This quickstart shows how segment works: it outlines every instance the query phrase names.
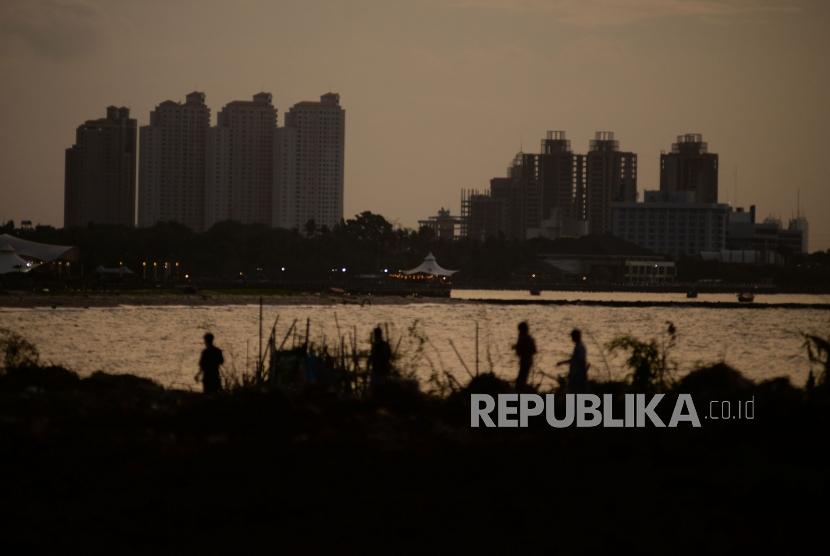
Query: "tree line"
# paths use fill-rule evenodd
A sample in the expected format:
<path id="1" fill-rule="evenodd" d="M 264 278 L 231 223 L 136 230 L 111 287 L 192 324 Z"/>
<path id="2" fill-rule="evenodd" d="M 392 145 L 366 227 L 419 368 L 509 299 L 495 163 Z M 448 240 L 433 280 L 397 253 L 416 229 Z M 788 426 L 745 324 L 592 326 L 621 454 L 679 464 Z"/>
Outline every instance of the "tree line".
<path id="1" fill-rule="evenodd" d="M 13 221 L 0 226 L 0 233 L 9 233 L 38 242 L 78 246 L 81 266 L 87 273 L 99 267 L 127 266 L 137 275 L 142 275 L 142 264 L 179 263 L 180 271 L 197 279 L 228 280 L 242 275 L 272 281 L 319 281 L 345 268 L 348 276 L 377 275 L 417 266 L 430 251 L 443 267 L 461 271 L 456 282 L 493 287 L 522 283 L 534 273 L 543 280 L 555 282 L 572 280 L 544 263 L 541 257 L 552 254 L 629 254 L 634 257 L 647 251 L 610 236 L 552 240 L 541 238 L 522 240 L 494 237 L 482 241 L 468 238 L 451 240 L 437 238 L 427 229 L 415 230 L 394 225 L 381 215 L 365 211 L 330 228 L 316 226 L 312 220 L 301 230 L 286 230 L 258 224 L 242 224 L 231 221 L 222 222 L 199 234 L 178 223 L 168 222 L 145 228 L 91 224 L 87 226 L 58 229 L 50 226 L 15 228 Z M 786 265 L 766 266 L 728 264 L 691 258 L 678 261 L 678 280 L 688 283 L 714 279 L 738 283 L 766 282 L 786 287 L 820 287 L 830 285 L 830 252 L 819 252 L 809 255 L 792 255 Z"/>

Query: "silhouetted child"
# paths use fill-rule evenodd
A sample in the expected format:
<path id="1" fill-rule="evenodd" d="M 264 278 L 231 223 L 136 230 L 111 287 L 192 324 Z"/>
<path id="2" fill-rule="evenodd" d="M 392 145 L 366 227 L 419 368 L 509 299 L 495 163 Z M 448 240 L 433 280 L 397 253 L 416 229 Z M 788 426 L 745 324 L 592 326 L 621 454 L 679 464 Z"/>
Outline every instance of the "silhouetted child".
<path id="1" fill-rule="evenodd" d="M 203 386 L 203 390 L 205 394 L 211 394 L 221 391 L 220 367 L 224 362 L 222 350 L 213 345 L 214 337 L 212 333 L 205 333 L 204 338 L 205 348 L 202 352 L 199 362 L 199 371 L 194 378 L 198 383 L 201 379 Z"/>
<path id="2" fill-rule="evenodd" d="M 569 392 L 584 392 L 587 387 L 587 372 L 589 366 L 587 362 L 587 351 L 581 339 L 581 331 L 578 329 L 573 329 L 571 333 L 571 338 L 574 343 L 574 348 L 570 358 L 557 363 L 557 366 L 569 364 L 568 385 Z"/>
<path id="3" fill-rule="evenodd" d="M 391 363 L 392 353 L 389 343 L 383 337 L 382 329 L 379 326 L 374 329 L 370 356 L 371 374 L 371 382 L 373 389 L 384 381 L 391 373 Z"/>
<path id="4" fill-rule="evenodd" d="M 519 359 L 519 372 L 516 381 L 516 388 L 518 389 L 526 386 L 533 363 L 534 356 L 537 352 L 535 341 L 529 333 L 529 328 L 527 322 L 521 322 L 518 326 L 518 338 L 516 343 L 513 347 Z"/>

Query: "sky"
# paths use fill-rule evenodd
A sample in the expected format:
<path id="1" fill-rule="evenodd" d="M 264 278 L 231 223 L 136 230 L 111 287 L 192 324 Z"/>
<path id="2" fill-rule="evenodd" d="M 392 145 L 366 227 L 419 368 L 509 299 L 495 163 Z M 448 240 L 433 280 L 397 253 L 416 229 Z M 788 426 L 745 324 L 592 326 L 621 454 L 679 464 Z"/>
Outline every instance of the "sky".
<path id="1" fill-rule="evenodd" d="M 300 100 L 314 100 L 327 91 L 339 92 L 346 112 L 345 216 L 368 209 L 408 228 L 443 207 L 459 211 L 461 187 L 485 189 L 491 177 L 502 176 L 517 151 L 537 152 L 546 130 L 566 130 L 575 151 L 583 153 L 596 130 L 613 130 L 623 149 L 638 153 L 639 193 L 659 186 L 659 156 L 681 133 L 700 133 L 720 158 L 720 201 L 741 206 L 756 205 L 760 219 L 770 215 L 786 220 L 796 213 L 799 191 L 801 213 L 810 220 L 810 249 L 830 249 L 830 2 L 819 0 L 367 0 L 233 1 L 1 0 L 0 17 L 0 218 L 62 226 L 64 150 L 72 144 L 76 127 L 85 120 L 104 117 L 106 105 L 126 105 L 143 126 L 153 108 L 165 99 L 182 100 L 190 90 L 204 91 L 214 119 L 224 103 L 271 91 L 280 116 Z"/>

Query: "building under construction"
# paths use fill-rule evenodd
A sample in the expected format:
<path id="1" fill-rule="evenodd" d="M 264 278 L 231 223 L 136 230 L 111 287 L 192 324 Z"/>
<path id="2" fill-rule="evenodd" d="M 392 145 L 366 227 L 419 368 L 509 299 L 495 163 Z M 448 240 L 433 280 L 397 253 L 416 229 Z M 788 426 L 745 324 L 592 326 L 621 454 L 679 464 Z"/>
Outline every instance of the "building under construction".
<path id="1" fill-rule="evenodd" d="M 632 152 L 620 151 L 619 144 L 612 131 L 598 131 L 590 142 L 588 154 L 584 156 L 585 192 L 585 210 L 582 217 L 589 222 L 591 234 L 600 235 L 610 234 L 612 229 L 612 203 L 637 202 L 637 155 Z"/>
<path id="2" fill-rule="evenodd" d="M 690 202 L 703 203 L 718 203 L 718 154 L 708 152 L 708 144 L 704 142 L 701 134 L 693 133 L 688 133 L 677 136 L 677 142 L 673 143 L 670 153 L 661 153 L 660 160 L 660 191 L 666 194 L 687 194 L 690 198 Z"/>
<path id="3" fill-rule="evenodd" d="M 636 200 L 636 156 L 632 153 L 620 153 L 611 132 L 600 132 L 591 144 L 591 151 L 586 155 L 574 154 L 564 131 L 548 131 L 541 143 L 540 153 L 517 153 L 507 170 L 507 176 L 491 178 L 489 191 L 461 190 L 461 236 L 479 239 L 502 236 L 516 239 L 574 237 L 585 235 L 589 232 L 588 222 L 593 213 L 600 219 L 600 230 L 606 230 L 605 220 L 610 221 L 610 204 L 612 200 L 629 198 L 632 191 Z"/>
<path id="4" fill-rule="evenodd" d="M 432 216 L 418 221 L 419 226 L 419 230 L 424 231 L 425 230 L 434 238 L 442 240 L 452 240 L 461 237 L 463 220 L 461 217 L 452 215 L 450 210 L 442 207 L 438 212 L 436 216 Z"/>

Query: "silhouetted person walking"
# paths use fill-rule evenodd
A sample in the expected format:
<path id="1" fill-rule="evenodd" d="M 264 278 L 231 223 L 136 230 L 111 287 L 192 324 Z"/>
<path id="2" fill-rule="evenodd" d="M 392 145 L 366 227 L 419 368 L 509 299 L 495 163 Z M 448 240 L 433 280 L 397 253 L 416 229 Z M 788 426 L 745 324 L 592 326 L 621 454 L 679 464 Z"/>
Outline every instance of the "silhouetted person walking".
<path id="1" fill-rule="evenodd" d="M 213 345 L 214 337 L 212 333 L 206 333 L 204 336 L 205 348 L 201 354 L 199 362 L 199 371 L 194 378 L 198 383 L 201 379 L 203 386 L 203 390 L 205 394 L 212 394 L 221 391 L 220 367 L 224 362 L 222 350 Z"/>
<path id="2" fill-rule="evenodd" d="M 373 389 L 386 380 L 391 373 L 391 363 L 392 353 L 389 343 L 383 337 L 382 329 L 379 326 L 374 329 L 370 356 L 371 374 L 371 385 Z"/>
<path id="3" fill-rule="evenodd" d="M 516 343 L 513 347 L 519 359 L 519 372 L 516 381 L 516 389 L 526 387 L 534 357 L 537 352 L 535 341 L 529 333 L 529 328 L 527 322 L 522 321 L 518 326 L 518 338 Z"/>
<path id="4" fill-rule="evenodd" d="M 587 387 L 587 372 L 589 366 L 587 362 L 587 352 L 581 338 L 581 331 L 578 329 L 573 329 L 571 333 L 571 338 L 574 343 L 574 348 L 570 358 L 557 363 L 557 366 L 569 364 L 568 385 L 569 392 L 584 392 Z"/>

